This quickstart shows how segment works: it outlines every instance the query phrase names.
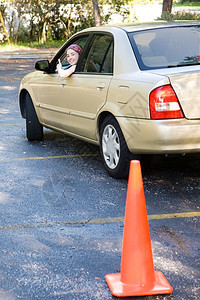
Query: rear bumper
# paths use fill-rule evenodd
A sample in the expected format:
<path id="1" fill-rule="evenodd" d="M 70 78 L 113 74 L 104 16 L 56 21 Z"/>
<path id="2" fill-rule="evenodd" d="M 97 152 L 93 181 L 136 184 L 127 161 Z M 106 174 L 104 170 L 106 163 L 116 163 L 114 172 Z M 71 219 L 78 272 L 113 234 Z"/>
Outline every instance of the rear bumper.
<path id="1" fill-rule="evenodd" d="M 173 153 L 200 152 L 200 120 L 189 120 L 185 119 L 169 120 L 150 120 L 127 118 L 117 118 L 125 138 L 128 146 L 129 150 L 134 153 L 161 153 Z"/>

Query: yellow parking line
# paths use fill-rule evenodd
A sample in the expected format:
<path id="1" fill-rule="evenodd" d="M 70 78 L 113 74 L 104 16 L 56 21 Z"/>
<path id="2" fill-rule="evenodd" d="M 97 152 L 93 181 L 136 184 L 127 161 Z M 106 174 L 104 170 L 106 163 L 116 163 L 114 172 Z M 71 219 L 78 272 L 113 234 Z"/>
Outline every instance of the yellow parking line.
<path id="1" fill-rule="evenodd" d="M 82 154 L 70 155 L 54 156 L 38 157 L 30 157 L 14 158 L 6 158 L 0 159 L 0 162 L 4 162 L 17 161 L 34 160 L 41 160 L 50 159 L 67 158 L 71 158 L 82 157 L 99 156 L 98 152 L 97 154 L 84 153 Z"/>
<path id="2" fill-rule="evenodd" d="M 175 213 L 169 214 L 153 215 L 149 215 L 148 218 L 150 220 L 164 219 L 181 218 L 194 217 L 198 217 L 200 216 L 200 212 L 186 212 L 184 213 Z"/>
<path id="3" fill-rule="evenodd" d="M 148 220 L 168 219 L 181 218 L 196 217 L 200 217 L 200 212 L 187 212 L 185 213 L 176 213 L 168 214 L 152 215 L 148 215 Z M 96 219 L 92 219 L 87 221 L 87 224 L 94 224 L 107 223 L 124 222 L 124 218 L 122 217 L 114 217 L 114 218 Z"/>
<path id="4" fill-rule="evenodd" d="M 124 222 L 124 217 L 115 217 L 111 218 L 101 218 L 97 219 L 81 220 L 68 221 L 54 222 L 47 222 L 49 221 L 43 222 L 34 223 L 22 224 L 16 224 L 10 225 L 0 226 L 0 231 L 12 230 L 23 229 L 29 229 L 40 228 L 58 226 L 58 225 L 65 226 L 76 226 L 80 225 L 101 224 L 111 223 Z M 177 213 L 167 214 L 153 215 L 149 215 L 148 218 L 149 220 L 168 219 L 182 218 L 195 217 L 200 217 L 200 212 L 188 212 L 184 213 Z"/>

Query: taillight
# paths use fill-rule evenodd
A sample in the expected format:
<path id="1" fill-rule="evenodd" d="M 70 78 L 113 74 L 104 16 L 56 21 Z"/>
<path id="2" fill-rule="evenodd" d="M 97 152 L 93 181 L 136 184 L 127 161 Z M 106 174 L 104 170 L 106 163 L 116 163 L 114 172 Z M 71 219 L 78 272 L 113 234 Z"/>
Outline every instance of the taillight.
<path id="1" fill-rule="evenodd" d="M 150 93 L 150 113 L 151 119 L 167 119 L 178 118 L 182 118 L 184 117 L 178 100 L 176 95 L 171 85 L 165 85 L 167 86 L 162 86 L 155 89 Z"/>

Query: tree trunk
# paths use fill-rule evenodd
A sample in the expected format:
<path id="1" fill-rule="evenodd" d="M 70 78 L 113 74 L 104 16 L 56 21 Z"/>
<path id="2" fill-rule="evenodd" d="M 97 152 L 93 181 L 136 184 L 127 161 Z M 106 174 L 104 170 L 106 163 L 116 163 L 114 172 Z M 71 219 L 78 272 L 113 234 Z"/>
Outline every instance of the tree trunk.
<path id="1" fill-rule="evenodd" d="M 46 41 L 46 30 L 47 22 L 45 21 L 43 25 L 42 35 L 42 39 L 41 40 L 42 44 L 46 43 L 47 39 Z"/>
<path id="2" fill-rule="evenodd" d="M 71 23 L 72 9 L 72 5 L 70 2 L 70 10 L 68 19 L 67 32 L 68 36 L 66 37 L 69 38 L 70 34 L 70 27 Z"/>
<path id="3" fill-rule="evenodd" d="M 20 32 L 20 27 L 21 23 L 20 25 L 21 21 L 21 17 L 20 15 L 18 22 L 19 20 L 17 31 L 15 35 L 15 39 L 14 40 L 16 44 L 18 40 L 19 30 Z"/>
<path id="4" fill-rule="evenodd" d="M 4 32 L 6 36 L 8 42 L 10 45 L 10 40 L 6 29 L 3 17 L 1 11 L 0 12 L 0 21 L 3 27 Z"/>
<path id="5" fill-rule="evenodd" d="M 93 2 L 93 8 L 94 14 L 95 26 L 100 26 L 101 24 L 101 20 L 99 7 L 98 0 L 92 0 Z"/>
<path id="6" fill-rule="evenodd" d="M 166 13 L 171 13 L 172 9 L 173 0 L 163 0 L 162 13 L 168 12 Z"/>

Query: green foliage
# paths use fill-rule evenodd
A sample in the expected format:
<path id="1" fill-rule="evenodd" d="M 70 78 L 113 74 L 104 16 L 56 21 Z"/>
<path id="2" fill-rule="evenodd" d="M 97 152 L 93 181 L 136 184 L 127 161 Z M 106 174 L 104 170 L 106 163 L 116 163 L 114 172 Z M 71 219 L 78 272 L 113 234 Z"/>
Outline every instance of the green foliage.
<path id="1" fill-rule="evenodd" d="M 185 6 L 189 6 L 198 5 L 196 4 L 200 5 L 199 0 L 194 0 L 190 1 L 186 0 L 180 0 L 180 4 L 187 5 Z"/>
<path id="2" fill-rule="evenodd" d="M 173 5 L 175 7 L 199 7 L 200 5 L 200 1 L 198 0 L 196 1 L 184 1 L 174 2 Z"/>
<path id="3" fill-rule="evenodd" d="M 5 34 L 3 25 L 0 20 L 0 43 L 2 43 L 6 42 L 7 38 L 6 40 L 6 34 Z M 4 19 L 6 12 L 5 14 L 6 6 L 4 3 L 0 3 L 0 10 L 2 18 Z"/>
<path id="4" fill-rule="evenodd" d="M 67 39 L 74 33 L 88 27 L 95 26 L 92 1 L 78 0 L 9 0 L 9 10 L 5 11 L 4 18 L 9 28 L 10 37 L 12 42 L 16 42 L 18 41 L 25 42 L 32 41 L 44 43 L 48 41 Z M 123 21 L 128 16 L 130 12 L 125 5 L 134 1 L 126 0 L 99 0 L 99 5 L 101 16 L 101 20 L 102 24 L 108 23 L 112 15 L 117 13 L 121 16 Z M 109 9 L 105 10 L 104 5 L 109 5 Z M 150 0 L 140 0 L 143 1 L 152 1 Z M 10 13 L 12 10 L 12 16 Z"/>
<path id="5" fill-rule="evenodd" d="M 158 19 L 160 20 L 172 21 L 177 20 L 195 20 L 199 21 L 200 19 L 200 14 L 193 12 L 182 11 L 179 11 L 174 13 L 169 14 L 171 13 L 165 13 L 167 12 L 162 13 L 161 18 Z"/>
<path id="6" fill-rule="evenodd" d="M 18 41 L 25 42 L 27 42 L 27 44 L 30 40 L 30 34 L 27 28 L 25 28 L 22 24 L 21 26 L 18 33 Z"/>

